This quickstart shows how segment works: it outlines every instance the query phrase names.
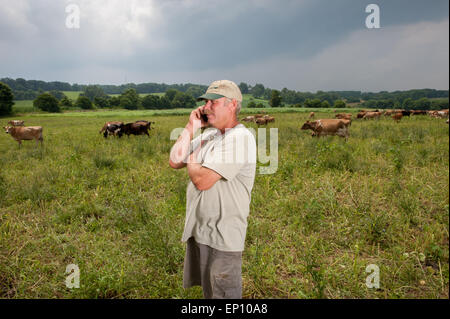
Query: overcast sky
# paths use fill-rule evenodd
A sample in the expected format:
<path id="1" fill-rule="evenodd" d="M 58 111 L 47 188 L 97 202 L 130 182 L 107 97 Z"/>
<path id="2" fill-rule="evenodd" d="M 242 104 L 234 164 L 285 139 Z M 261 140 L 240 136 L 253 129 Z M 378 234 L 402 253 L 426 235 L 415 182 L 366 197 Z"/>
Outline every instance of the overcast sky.
<path id="1" fill-rule="evenodd" d="M 151 82 L 208 84 L 216 79 L 229 79 L 236 82 L 261 83 L 268 87 L 279 89 L 284 87 L 299 91 L 336 90 L 389 91 L 422 88 L 449 89 L 449 0 L 299 0 L 295 1 L 283 0 L 97 0 L 0 0 L 0 77 L 6 77 L 88 84 L 114 84 Z M 380 9 L 380 29 L 366 29 L 366 5 L 376 2 Z M 74 3 L 80 8 L 80 25 L 79 29 L 66 27 L 66 6 Z"/>

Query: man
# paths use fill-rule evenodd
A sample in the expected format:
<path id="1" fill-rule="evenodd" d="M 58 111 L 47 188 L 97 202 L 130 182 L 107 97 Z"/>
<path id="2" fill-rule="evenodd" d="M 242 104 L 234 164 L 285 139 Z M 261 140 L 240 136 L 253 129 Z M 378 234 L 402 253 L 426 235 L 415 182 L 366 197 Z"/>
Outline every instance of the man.
<path id="1" fill-rule="evenodd" d="M 183 285 L 185 289 L 200 284 L 205 298 L 242 298 L 242 281 L 241 274 L 242 258 L 247 226 L 247 219 L 256 169 L 256 143 L 253 134 L 240 123 L 237 117 L 241 109 L 242 95 L 238 86 L 233 81 L 222 80 L 211 83 L 205 94 L 197 99 L 207 102 L 191 112 L 188 123 L 171 150 L 169 165 L 177 170 L 186 166 L 190 180 L 187 189 L 185 226 L 182 241 L 187 243 L 185 260 Z M 200 136 L 193 138 L 198 129 L 209 127 Z"/>

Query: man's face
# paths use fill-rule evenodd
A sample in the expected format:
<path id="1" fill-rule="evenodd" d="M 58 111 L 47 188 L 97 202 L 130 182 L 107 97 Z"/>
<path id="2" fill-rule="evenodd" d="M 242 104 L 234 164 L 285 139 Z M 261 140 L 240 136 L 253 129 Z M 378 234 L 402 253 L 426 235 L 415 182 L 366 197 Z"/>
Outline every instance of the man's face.
<path id="1" fill-rule="evenodd" d="M 233 117 L 233 113 L 234 111 L 232 107 L 233 104 L 230 102 L 228 102 L 226 97 L 225 97 L 214 100 L 207 100 L 204 108 L 203 109 L 204 113 L 206 113 L 208 118 L 208 123 L 212 126 L 218 128 L 222 128 L 223 124 L 227 122 L 231 118 Z"/>

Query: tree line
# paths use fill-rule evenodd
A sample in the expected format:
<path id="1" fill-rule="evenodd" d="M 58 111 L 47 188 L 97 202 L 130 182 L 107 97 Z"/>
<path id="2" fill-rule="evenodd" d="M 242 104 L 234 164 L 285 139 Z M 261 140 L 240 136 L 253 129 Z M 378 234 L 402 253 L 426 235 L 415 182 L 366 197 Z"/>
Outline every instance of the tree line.
<path id="1" fill-rule="evenodd" d="M 60 112 L 61 110 L 74 108 L 87 109 L 122 108 L 131 110 L 144 109 L 161 109 L 184 108 L 191 108 L 195 107 L 196 103 L 195 99 L 189 94 L 173 89 L 168 90 L 161 96 L 149 94 L 141 98 L 136 90 L 132 88 L 128 89 L 120 95 L 114 96 L 107 95 L 100 87 L 92 85 L 85 88 L 84 92 L 79 95 L 77 99 L 73 101 L 60 91 L 51 91 L 40 94 L 33 102 L 34 107 L 38 108 L 44 111 L 51 112 Z"/>
<path id="2" fill-rule="evenodd" d="M 332 106 L 336 100 L 344 100 L 348 103 L 358 103 L 370 101 L 387 101 L 392 100 L 398 105 L 403 105 L 403 102 L 407 99 L 417 100 L 421 98 L 427 98 L 431 99 L 440 98 L 449 98 L 449 90 L 421 89 L 388 92 L 388 91 L 373 92 L 351 91 L 317 91 L 316 93 L 291 90 L 284 88 L 279 92 L 284 104 L 301 104 L 309 100 L 319 99 L 321 102 L 326 101 Z M 36 80 L 26 80 L 22 78 L 13 79 L 9 78 L 2 78 L 0 81 L 6 84 L 12 89 L 16 100 L 28 100 L 35 99 L 39 94 L 50 91 L 83 91 L 91 85 L 77 84 L 73 84 L 58 81 L 48 82 Z M 174 89 L 181 92 L 187 93 L 195 98 L 206 91 L 208 86 L 190 83 L 182 84 L 148 83 L 128 83 L 120 85 L 95 85 L 102 89 L 106 94 L 121 94 L 130 89 L 134 89 L 138 94 L 149 93 L 163 93 L 170 89 Z M 242 81 L 239 86 L 243 94 L 250 94 L 255 98 L 269 100 L 271 99 L 273 89 L 266 87 L 262 83 L 257 83 L 253 86 Z"/>
<path id="3" fill-rule="evenodd" d="M 48 112 L 59 112 L 64 109 L 69 109 L 74 107 L 83 109 L 106 108 L 149 109 L 193 108 L 196 104 L 195 98 L 203 94 L 208 87 L 201 85 L 189 84 L 176 84 L 172 85 L 149 83 L 135 85 L 134 83 L 118 86 L 82 85 L 83 91 L 77 99 L 73 101 L 61 91 L 72 91 L 67 88 L 81 88 L 64 82 L 47 82 L 41 81 L 5 78 L 6 82 L 1 85 L 2 102 L 0 114 L 10 114 L 14 100 L 18 100 L 16 96 L 17 92 L 11 89 L 8 83 L 12 83 L 15 88 L 38 88 L 39 92 L 29 91 L 36 94 L 35 98 L 27 95 L 27 99 L 32 99 L 35 107 Z M 356 103 L 357 107 L 372 108 L 396 108 L 429 110 L 434 109 L 444 109 L 449 107 L 448 90 L 421 89 L 417 90 L 371 93 L 364 93 L 360 91 L 319 91 L 315 93 L 294 91 L 284 88 L 280 91 L 266 88 L 260 83 L 253 86 L 241 82 L 239 86 L 243 94 L 249 94 L 254 97 L 243 107 L 264 107 L 263 103 L 255 103 L 254 98 L 268 100 L 268 104 L 272 107 L 280 107 L 284 106 L 314 108 L 344 108 L 349 103 Z M 138 94 L 147 90 L 166 90 L 162 92 L 149 92 L 153 93 L 165 93 L 162 95 L 149 94 L 141 98 Z M 46 93 L 42 88 L 51 88 Z M 120 90 L 120 94 L 108 92 L 117 92 L 114 90 Z M 108 86 L 108 91 L 103 88 Z M 117 94 L 112 96 L 107 94 Z"/>

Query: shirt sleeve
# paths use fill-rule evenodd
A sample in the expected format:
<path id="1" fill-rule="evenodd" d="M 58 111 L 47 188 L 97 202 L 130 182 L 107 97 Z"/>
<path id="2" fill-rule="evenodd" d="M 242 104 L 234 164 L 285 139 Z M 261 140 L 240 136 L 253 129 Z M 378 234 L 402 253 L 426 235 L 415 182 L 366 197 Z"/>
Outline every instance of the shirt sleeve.
<path id="1" fill-rule="evenodd" d="M 256 152 L 256 147 L 254 139 L 250 134 L 229 134 L 224 136 L 222 140 L 216 142 L 212 150 L 206 154 L 205 158 L 202 164 L 202 166 L 213 170 L 227 180 L 233 180 L 240 171 L 250 160 Z"/>

